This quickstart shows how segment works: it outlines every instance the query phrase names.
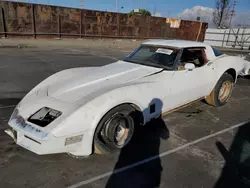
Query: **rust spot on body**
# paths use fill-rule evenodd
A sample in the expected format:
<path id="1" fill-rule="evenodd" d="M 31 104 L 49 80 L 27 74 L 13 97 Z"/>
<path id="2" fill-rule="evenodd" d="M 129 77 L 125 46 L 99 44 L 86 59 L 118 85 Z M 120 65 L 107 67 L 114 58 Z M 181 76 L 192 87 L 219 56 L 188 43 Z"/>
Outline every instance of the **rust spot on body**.
<path id="1" fill-rule="evenodd" d="M 205 98 L 203 97 L 201 98 L 200 98 L 196 100 L 183 105 L 176 108 L 170 110 L 162 113 L 162 116 L 165 116 L 171 113 L 179 110 L 191 105 L 202 100 L 203 99 Z"/>

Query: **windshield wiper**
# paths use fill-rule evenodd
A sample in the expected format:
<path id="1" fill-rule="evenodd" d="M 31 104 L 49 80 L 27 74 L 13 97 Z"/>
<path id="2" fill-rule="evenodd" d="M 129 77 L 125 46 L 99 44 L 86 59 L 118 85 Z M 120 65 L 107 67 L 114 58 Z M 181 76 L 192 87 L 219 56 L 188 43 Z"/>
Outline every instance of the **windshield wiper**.
<path id="1" fill-rule="evenodd" d="M 145 76 L 146 77 L 147 77 L 158 74 L 164 71 L 164 69 L 163 69 L 159 71 Z"/>

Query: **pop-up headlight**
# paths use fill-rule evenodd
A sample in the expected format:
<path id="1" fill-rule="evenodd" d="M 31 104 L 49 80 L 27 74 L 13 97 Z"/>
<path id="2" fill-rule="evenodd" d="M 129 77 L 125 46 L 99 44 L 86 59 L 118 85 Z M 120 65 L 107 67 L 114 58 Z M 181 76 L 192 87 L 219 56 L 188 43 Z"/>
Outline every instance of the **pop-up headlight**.
<path id="1" fill-rule="evenodd" d="M 28 118 L 28 121 L 37 125 L 43 127 L 47 126 L 49 124 L 57 118 L 62 114 L 61 112 L 47 107 L 44 107 L 42 108 L 34 114 Z"/>

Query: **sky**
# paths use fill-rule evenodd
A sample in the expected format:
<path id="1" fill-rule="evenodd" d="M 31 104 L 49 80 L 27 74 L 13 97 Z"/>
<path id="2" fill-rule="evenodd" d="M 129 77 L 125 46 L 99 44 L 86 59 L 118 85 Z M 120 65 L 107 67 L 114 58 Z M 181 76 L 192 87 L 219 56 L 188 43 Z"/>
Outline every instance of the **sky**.
<path id="1" fill-rule="evenodd" d="M 195 20 L 198 13 L 201 18 L 201 21 L 211 22 L 213 9 L 215 6 L 215 0 L 86 0 L 82 0 L 84 2 L 84 8 L 87 9 L 109 11 L 116 12 L 116 1 L 118 2 L 118 11 L 125 13 L 130 11 L 135 8 L 143 8 L 149 10 L 152 14 L 156 12 L 156 16 L 167 17 L 179 17 L 184 19 Z M 234 19 L 237 23 L 240 22 L 250 25 L 250 0 L 237 0 L 236 11 L 236 15 Z M 34 3 L 44 4 L 48 4 L 60 6 L 80 8 L 80 0 L 18 0 L 23 1 Z M 19 1 L 17 0 L 11 0 L 14 1 Z"/>
<path id="2" fill-rule="evenodd" d="M 165 17 L 170 16 L 175 17 L 186 9 L 190 9 L 196 6 L 208 7 L 213 8 L 215 4 L 215 0 L 117 0 L 118 6 L 120 12 L 127 12 L 137 7 L 142 8 L 148 9 L 152 13 L 155 11 L 161 15 Z M 87 9 L 103 10 L 112 11 L 116 11 L 116 0 L 84 0 L 84 7 Z M 64 6 L 69 7 L 80 7 L 80 0 L 21 0 L 19 1 L 34 2 L 41 4 L 47 4 Z M 250 10 L 250 0 L 238 0 L 238 5 L 236 6 L 236 10 L 242 12 Z M 121 7 L 125 7 L 122 10 Z"/>

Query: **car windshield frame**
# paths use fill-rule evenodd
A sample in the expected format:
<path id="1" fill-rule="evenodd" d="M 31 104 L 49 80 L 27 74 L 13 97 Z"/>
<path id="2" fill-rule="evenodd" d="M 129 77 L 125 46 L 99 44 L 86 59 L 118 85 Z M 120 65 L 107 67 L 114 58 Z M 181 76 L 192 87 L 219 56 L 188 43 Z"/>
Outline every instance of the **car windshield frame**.
<path id="1" fill-rule="evenodd" d="M 133 51 L 130 55 L 126 57 L 123 61 L 131 63 L 139 64 L 152 67 L 161 68 L 165 70 L 174 70 L 175 66 L 178 61 L 181 50 L 180 48 L 170 46 L 162 45 L 148 45 L 143 44 L 141 45 Z M 161 64 L 154 63 L 147 61 L 143 61 L 135 60 L 131 59 L 136 53 L 144 47 L 145 47 L 162 48 L 170 50 L 174 50 L 177 51 L 175 59 L 171 67 L 170 66 L 166 66 Z"/>

